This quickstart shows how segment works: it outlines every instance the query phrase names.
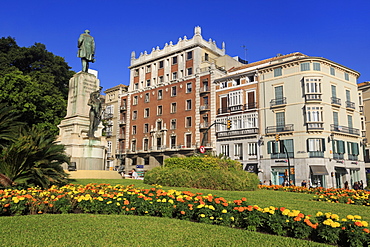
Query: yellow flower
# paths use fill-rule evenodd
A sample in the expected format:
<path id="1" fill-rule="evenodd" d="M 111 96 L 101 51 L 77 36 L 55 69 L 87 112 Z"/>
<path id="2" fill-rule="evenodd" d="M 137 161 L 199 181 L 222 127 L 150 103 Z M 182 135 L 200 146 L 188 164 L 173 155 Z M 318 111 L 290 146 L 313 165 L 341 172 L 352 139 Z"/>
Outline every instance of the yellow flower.
<path id="1" fill-rule="evenodd" d="M 175 202 L 171 199 L 167 201 L 170 203 L 173 204 Z"/>
<path id="2" fill-rule="evenodd" d="M 362 223 L 364 227 L 368 227 L 369 224 L 367 223 L 369 222 L 363 221 L 360 222 Z"/>
<path id="3" fill-rule="evenodd" d="M 162 202 L 166 202 L 167 200 L 168 199 L 164 198 L 163 197 Z"/>
<path id="4" fill-rule="evenodd" d="M 214 206 L 212 204 L 211 206 L 210 204 L 209 209 L 214 210 L 215 210 Z"/>
<path id="5" fill-rule="evenodd" d="M 203 217 L 201 218 L 205 217 L 205 214 L 200 214 L 200 217 Z"/>
<path id="6" fill-rule="evenodd" d="M 286 222 L 289 222 L 289 220 L 286 220 Z"/>
<path id="7" fill-rule="evenodd" d="M 221 211 L 223 212 L 221 213 L 227 213 L 227 210 L 225 209 Z"/>
<path id="8" fill-rule="evenodd" d="M 323 215 L 323 213 L 321 212 L 317 212 L 316 216 L 319 217 Z"/>
<path id="9" fill-rule="evenodd" d="M 108 201 L 107 204 L 111 204 L 112 202 L 113 201 Z"/>
<path id="10" fill-rule="evenodd" d="M 361 219 L 362 217 L 358 215 L 354 215 L 354 218 L 357 219 Z"/>
<path id="11" fill-rule="evenodd" d="M 212 216 L 209 218 L 212 220 L 215 218 Z"/>
<path id="12" fill-rule="evenodd" d="M 230 217 L 231 220 L 234 221 L 234 217 Z"/>
<path id="13" fill-rule="evenodd" d="M 353 220 L 354 218 L 354 216 L 350 215 L 349 216 L 348 214 L 346 218 L 350 220 Z"/>
<path id="14" fill-rule="evenodd" d="M 290 212 L 290 210 L 288 209 L 284 209 L 286 210 L 283 210 L 282 214 L 284 215 L 288 215 Z"/>
<path id="15" fill-rule="evenodd" d="M 199 208 L 203 208 L 204 206 L 204 204 L 200 204 L 196 207 Z"/>

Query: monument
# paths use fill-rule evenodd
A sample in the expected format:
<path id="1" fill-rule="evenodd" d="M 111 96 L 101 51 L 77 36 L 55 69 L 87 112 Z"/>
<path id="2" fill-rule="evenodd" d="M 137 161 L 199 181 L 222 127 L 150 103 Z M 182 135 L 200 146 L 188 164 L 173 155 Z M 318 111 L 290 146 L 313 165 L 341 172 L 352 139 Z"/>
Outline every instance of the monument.
<path id="1" fill-rule="evenodd" d="M 82 62 L 82 70 L 74 75 L 69 82 L 69 86 L 67 114 L 58 127 L 60 131 L 58 141 L 66 147 L 66 153 L 70 155 L 72 167 L 69 167 L 69 170 L 105 170 L 106 151 L 107 143 L 105 137 L 102 137 L 102 133 L 103 125 L 101 124 L 102 108 L 102 104 L 100 95 L 101 91 L 100 82 L 97 78 L 97 73 L 89 69 L 89 62 L 95 62 L 94 56 L 95 54 L 95 43 L 94 38 L 90 35 L 87 29 L 84 34 L 81 34 L 78 40 L 78 53 L 77 57 L 80 57 Z"/>

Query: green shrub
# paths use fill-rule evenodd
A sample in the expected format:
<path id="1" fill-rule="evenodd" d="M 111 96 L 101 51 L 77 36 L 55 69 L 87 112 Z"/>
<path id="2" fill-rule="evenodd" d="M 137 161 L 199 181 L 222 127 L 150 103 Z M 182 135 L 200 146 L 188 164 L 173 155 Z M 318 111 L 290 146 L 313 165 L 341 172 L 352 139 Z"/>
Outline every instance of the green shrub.
<path id="1" fill-rule="evenodd" d="M 213 169 L 199 171 L 180 168 L 158 167 L 147 172 L 144 178 L 144 184 L 159 184 L 163 186 L 186 187 L 199 188 L 203 189 L 226 190 L 242 191 L 251 190 L 256 190 L 259 182 L 257 175 L 253 173 L 249 173 L 242 170 Z"/>
<path id="2" fill-rule="evenodd" d="M 222 159 L 217 157 L 211 156 L 201 156 L 203 157 L 196 156 L 191 157 L 187 157 L 181 158 L 175 157 L 166 159 L 164 162 L 164 166 L 170 168 L 181 168 L 195 171 L 199 171 L 211 169 L 219 169 L 238 170 L 242 170 L 242 166 L 241 166 L 240 162 L 234 160 L 228 159 Z"/>

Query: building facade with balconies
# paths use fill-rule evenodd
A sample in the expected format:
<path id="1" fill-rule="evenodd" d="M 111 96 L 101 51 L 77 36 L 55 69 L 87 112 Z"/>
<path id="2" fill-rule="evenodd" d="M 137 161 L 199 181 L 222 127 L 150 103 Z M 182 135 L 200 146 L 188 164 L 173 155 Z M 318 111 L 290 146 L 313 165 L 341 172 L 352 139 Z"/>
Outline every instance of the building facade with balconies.
<path id="1" fill-rule="evenodd" d="M 361 126 L 362 130 L 361 132 L 364 139 L 364 152 L 365 152 L 364 156 L 366 171 L 368 173 L 370 173 L 370 142 L 369 144 L 370 136 L 370 86 L 370 82 L 368 81 L 367 81 L 362 83 L 358 84 L 359 94 L 359 99 L 362 104 L 360 107 L 360 111 L 363 113 L 362 120 L 362 124 Z"/>
<path id="2" fill-rule="evenodd" d="M 259 176 L 261 180 L 271 180 L 273 184 L 281 184 L 289 176 L 298 186 L 303 180 L 310 181 L 315 186 L 343 188 L 346 181 L 350 184 L 361 180 L 366 181 L 362 147 L 363 139 L 361 133 L 361 111 L 357 87 L 358 72 L 324 58 L 307 56 L 299 52 L 286 55 L 279 55 L 274 58 L 264 60 L 264 65 L 258 69 L 259 92 L 259 107 L 260 132 L 263 138 Z M 279 143 L 275 139 L 280 139 Z"/>
<path id="3" fill-rule="evenodd" d="M 177 44 L 169 43 L 162 50 L 158 47 L 153 49 L 151 53 L 143 52 L 138 58 L 133 51 L 131 58 L 130 73 L 130 83 L 127 95 L 122 97 L 122 106 L 126 102 L 128 108 L 122 111 L 120 121 L 124 121 L 120 134 L 124 136 L 120 144 L 123 148 L 126 167 L 126 171 L 138 166 L 147 170 L 163 164 L 163 160 L 168 157 L 183 155 L 187 156 L 195 153 L 202 144 L 209 149 L 215 149 L 215 133 L 213 128 L 208 131 L 208 127 L 215 119 L 216 114 L 215 103 L 215 84 L 210 82 L 224 75 L 229 68 L 242 65 L 239 61 L 225 54 L 225 44 L 220 49 L 213 40 L 205 41 L 201 35 L 201 28 L 196 26 L 193 38 L 179 38 Z"/>
<path id="4" fill-rule="evenodd" d="M 260 154 L 259 132 L 258 103 L 259 96 L 257 71 L 259 64 L 253 63 L 229 70 L 228 74 L 214 81 L 216 85 L 216 106 L 217 112 L 215 130 L 216 128 L 216 150 L 218 154 L 222 154 L 242 163 L 244 170 L 257 173 Z M 231 128 L 227 128 L 227 121 L 231 122 Z"/>
<path id="5" fill-rule="evenodd" d="M 121 109 L 122 95 L 127 92 L 128 86 L 120 84 L 120 85 L 110 88 L 104 91 L 105 95 L 104 109 L 102 118 L 104 125 L 104 132 L 107 141 L 106 170 L 114 170 L 118 168 L 121 164 L 121 158 L 118 151 L 120 145 L 119 141 L 120 129 L 121 126 L 119 121 L 120 117 Z"/>

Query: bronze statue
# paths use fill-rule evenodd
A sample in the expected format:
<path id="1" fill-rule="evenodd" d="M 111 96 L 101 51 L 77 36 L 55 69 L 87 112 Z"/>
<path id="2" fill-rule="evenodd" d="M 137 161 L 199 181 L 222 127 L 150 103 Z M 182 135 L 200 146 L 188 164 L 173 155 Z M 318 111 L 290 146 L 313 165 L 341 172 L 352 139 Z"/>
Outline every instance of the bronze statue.
<path id="1" fill-rule="evenodd" d="M 90 122 L 89 131 L 87 135 L 88 137 L 93 138 L 95 138 L 94 133 L 98 128 L 98 126 L 101 120 L 102 110 L 102 104 L 100 98 L 101 91 L 102 87 L 100 87 L 99 90 L 90 93 L 90 98 L 88 102 L 88 104 L 90 107 L 89 116 Z"/>
<path id="2" fill-rule="evenodd" d="M 85 33 L 81 34 L 78 40 L 78 48 L 79 48 L 77 57 L 80 57 L 82 62 L 82 71 L 84 72 L 88 72 L 89 64 L 89 62 L 95 62 L 95 57 L 94 59 L 95 51 L 95 45 L 94 38 L 89 34 L 90 32 L 89 30 L 85 30 Z"/>

